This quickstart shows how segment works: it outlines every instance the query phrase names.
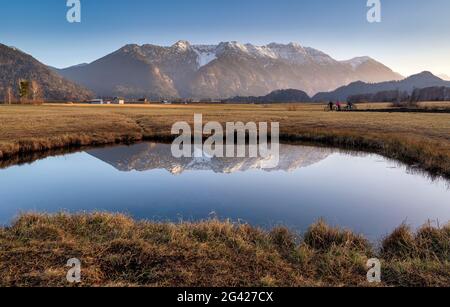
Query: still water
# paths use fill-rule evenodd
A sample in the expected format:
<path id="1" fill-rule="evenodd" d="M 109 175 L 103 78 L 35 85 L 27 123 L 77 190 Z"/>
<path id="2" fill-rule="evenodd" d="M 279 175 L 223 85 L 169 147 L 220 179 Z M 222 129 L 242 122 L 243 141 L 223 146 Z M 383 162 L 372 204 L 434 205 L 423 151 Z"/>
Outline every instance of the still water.
<path id="1" fill-rule="evenodd" d="M 271 170 L 260 169 L 261 160 L 257 158 L 189 158 L 177 159 L 172 157 L 169 144 L 142 143 L 131 146 L 121 146 L 98 149 L 40 160 L 30 164 L 0 170 L 0 224 L 9 224 L 20 212 L 74 212 L 105 211 L 125 213 L 139 219 L 148 219 L 160 221 L 195 221 L 215 217 L 245 222 L 266 228 L 283 225 L 301 232 L 321 217 L 331 224 L 345 227 L 364 234 L 373 240 L 378 239 L 404 222 L 416 228 L 430 220 L 442 224 L 450 221 L 450 193 L 449 182 L 442 179 L 432 180 L 425 175 L 411 170 L 398 163 L 373 154 L 350 153 L 328 148 L 293 145 L 281 145 L 279 167 Z"/>

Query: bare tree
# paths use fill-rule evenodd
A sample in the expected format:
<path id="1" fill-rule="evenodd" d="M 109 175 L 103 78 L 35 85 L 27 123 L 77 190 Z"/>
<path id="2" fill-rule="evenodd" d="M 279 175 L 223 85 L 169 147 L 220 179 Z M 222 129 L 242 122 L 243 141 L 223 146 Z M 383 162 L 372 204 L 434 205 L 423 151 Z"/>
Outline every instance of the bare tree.
<path id="1" fill-rule="evenodd" d="M 5 91 L 5 99 L 4 103 L 7 104 L 11 104 L 13 100 L 13 92 L 11 87 L 9 86 L 8 86 Z"/>
<path id="2" fill-rule="evenodd" d="M 30 90 L 31 98 L 34 103 L 38 102 L 38 101 L 40 98 L 40 88 L 38 83 L 34 80 L 33 79 L 30 83 Z"/>

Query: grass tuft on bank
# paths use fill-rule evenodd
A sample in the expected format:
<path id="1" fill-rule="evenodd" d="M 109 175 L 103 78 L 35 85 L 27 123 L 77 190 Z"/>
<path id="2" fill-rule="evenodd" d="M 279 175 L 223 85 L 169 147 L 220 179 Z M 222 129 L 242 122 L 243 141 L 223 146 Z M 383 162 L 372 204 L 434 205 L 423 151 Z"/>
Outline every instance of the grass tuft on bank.
<path id="1" fill-rule="evenodd" d="M 450 225 L 439 227 L 426 225 L 414 233 L 404 224 L 383 240 L 379 249 L 375 249 L 364 237 L 342 229 L 328 226 L 324 221 L 317 222 L 301 237 L 282 227 L 266 231 L 248 225 L 212 220 L 196 223 L 156 223 L 144 221 L 135 221 L 127 216 L 101 213 L 71 215 L 62 213 L 53 215 L 35 214 L 23 214 L 9 227 L 0 228 L 0 286 L 72 286 L 66 282 L 66 261 L 71 258 L 79 258 L 82 263 L 82 283 L 78 286 L 252 286 L 448 286 L 450 282 Z M 367 260 L 377 256 L 382 262 L 382 285 L 367 284 Z"/>

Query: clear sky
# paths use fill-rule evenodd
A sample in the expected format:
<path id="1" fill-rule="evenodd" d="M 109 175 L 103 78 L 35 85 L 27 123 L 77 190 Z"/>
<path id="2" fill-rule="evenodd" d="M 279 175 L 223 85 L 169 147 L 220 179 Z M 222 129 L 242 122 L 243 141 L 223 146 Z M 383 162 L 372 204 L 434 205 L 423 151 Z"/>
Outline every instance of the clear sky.
<path id="1" fill-rule="evenodd" d="M 408 75 L 426 70 L 439 74 L 444 73 L 450 75 L 450 0 L 382 0 L 382 23 L 368 24 L 366 17 L 366 0 L 141 0 L 82 0 L 82 23 L 72 25 L 66 21 L 66 0 L 44 0 L 34 1 L 0 0 L 0 42 L 24 50 L 46 64 L 61 67 L 92 61 L 109 53 L 128 43 L 170 45 L 181 39 L 196 43 L 215 43 L 232 40 L 257 44 L 294 42 L 319 49 L 338 59 L 348 59 L 355 56 L 368 55 L 382 62 L 401 74 Z"/>

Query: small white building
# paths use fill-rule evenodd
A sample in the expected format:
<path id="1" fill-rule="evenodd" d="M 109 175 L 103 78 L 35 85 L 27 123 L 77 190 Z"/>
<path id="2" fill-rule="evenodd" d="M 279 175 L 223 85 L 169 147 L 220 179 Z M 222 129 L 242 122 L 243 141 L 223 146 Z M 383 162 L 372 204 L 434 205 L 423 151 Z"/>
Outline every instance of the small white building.
<path id="1" fill-rule="evenodd" d="M 104 103 L 103 99 L 93 99 L 87 102 L 90 104 L 103 105 Z"/>
<path id="2" fill-rule="evenodd" d="M 116 97 L 112 100 L 112 104 L 124 105 L 125 103 L 125 99 L 120 97 Z"/>

